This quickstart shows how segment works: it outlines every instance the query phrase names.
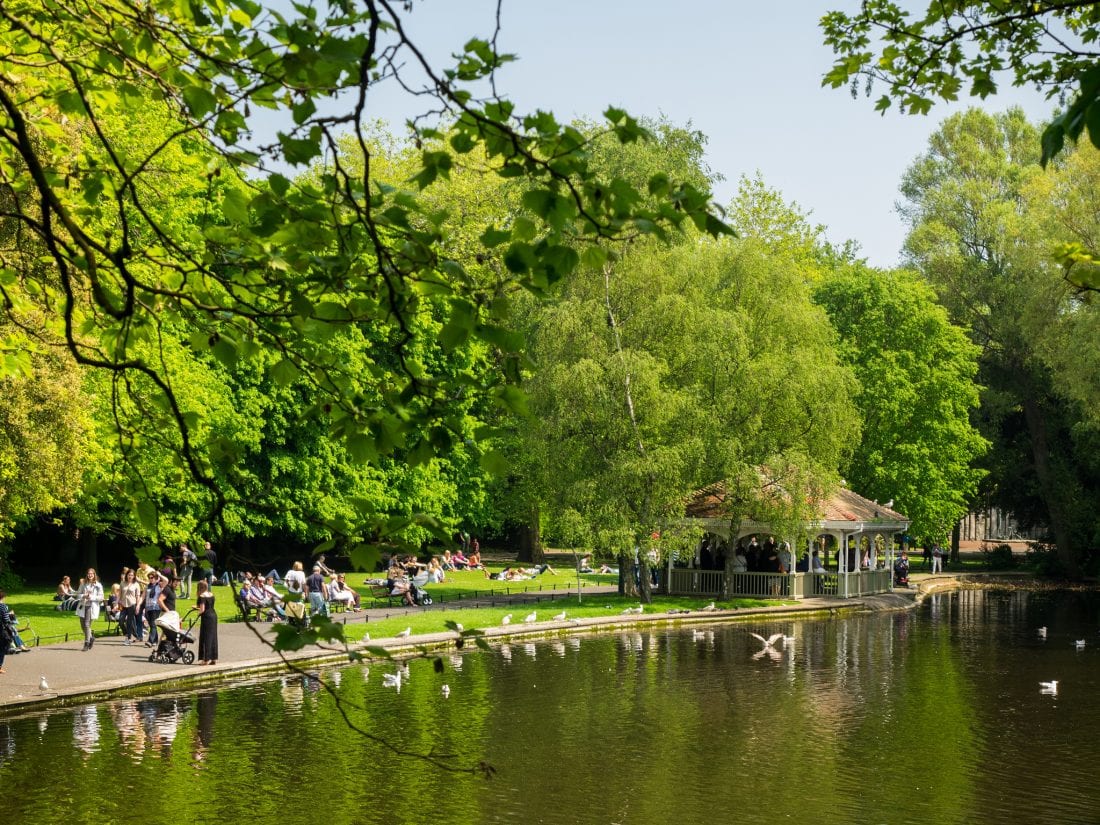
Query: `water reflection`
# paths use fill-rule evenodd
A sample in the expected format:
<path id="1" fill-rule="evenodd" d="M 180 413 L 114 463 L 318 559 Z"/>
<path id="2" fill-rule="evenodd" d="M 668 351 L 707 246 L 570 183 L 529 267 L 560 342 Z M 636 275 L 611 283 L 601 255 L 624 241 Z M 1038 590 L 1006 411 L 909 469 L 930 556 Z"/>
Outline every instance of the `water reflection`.
<path id="1" fill-rule="evenodd" d="M 0 723 L 0 787 L 31 788 L 16 811 L 5 809 L 4 823 L 41 822 L 55 803 L 32 779 L 64 771 L 67 784 L 95 801 L 98 818 L 315 821 L 317 810 L 299 805 L 302 786 L 316 786 L 358 822 L 423 822 L 425 806 L 379 802 L 377 792 L 397 776 L 411 777 L 419 799 L 429 799 L 432 822 L 698 822 L 735 817 L 739 822 L 972 822 L 1089 821 L 1100 802 L 1089 768 L 1100 753 L 1100 712 L 1091 700 L 1100 686 L 1100 645 L 1077 651 L 1072 643 L 1100 619 L 1100 597 L 1058 598 L 974 591 L 934 597 L 925 611 L 820 621 L 786 620 L 521 642 L 491 654 L 445 655 L 441 674 L 429 659 L 376 665 L 320 670 L 194 694 L 126 700 Z M 343 713 L 359 728 L 411 752 L 434 753 L 456 767 L 488 762 L 501 772 L 493 783 L 437 769 L 348 729 Z M 120 776 L 134 788 L 156 783 L 164 803 L 114 790 Z M 1030 782 L 1020 784 L 1013 753 L 1026 756 Z M 1040 695 L 1040 680 L 1060 680 L 1059 696 Z M 401 677 L 402 691 L 384 688 L 382 676 Z M 749 633 L 779 637 L 767 651 Z M 793 792 L 775 794 L 776 783 L 793 776 Z M 252 800 L 224 790 L 247 787 L 257 792 Z M 1038 640 L 1035 627 L 1049 626 L 1049 642 Z M 935 770 L 904 770 L 898 760 Z M 904 776 L 902 796 L 889 775 Z"/>

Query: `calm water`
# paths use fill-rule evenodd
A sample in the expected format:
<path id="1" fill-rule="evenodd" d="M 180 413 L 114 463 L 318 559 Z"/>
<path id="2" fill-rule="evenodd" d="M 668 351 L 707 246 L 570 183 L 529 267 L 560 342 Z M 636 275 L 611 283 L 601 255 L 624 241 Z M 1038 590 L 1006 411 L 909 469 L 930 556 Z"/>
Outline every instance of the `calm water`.
<path id="1" fill-rule="evenodd" d="M 118 702 L 0 721 L 0 786 L 4 823 L 72 822 L 203 823 L 214 821 L 372 823 L 965 823 L 1098 822 L 1100 808 L 1095 766 L 1100 753 L 1100 597 L 1096 594 L 964 592 L 934 597 L 921 611 L 842 620 L 794 621 L 637 633 L 525 644 L 444 659 L 444 674 L 425 659 L 412 662 L 400 692 L 382 682 L 396 665 L 351 666 L 280 679 L 234 684 L 215 691 Z M 448 771 L 402 755 L 351 732 L 316 677 L 333 687 L 354 723 L 407 751 L 432 752 L 458 768 L 486 761 L 498 770 L 493 780 Z M 765 653 L 748 631 L 794 635 L 793 644 Z M 1058 696 L 1040 695 L 1039 680 L 1060 680 Z M 1050 628 L 1045 643 L 1035 631 L 1041 624 Z"/>

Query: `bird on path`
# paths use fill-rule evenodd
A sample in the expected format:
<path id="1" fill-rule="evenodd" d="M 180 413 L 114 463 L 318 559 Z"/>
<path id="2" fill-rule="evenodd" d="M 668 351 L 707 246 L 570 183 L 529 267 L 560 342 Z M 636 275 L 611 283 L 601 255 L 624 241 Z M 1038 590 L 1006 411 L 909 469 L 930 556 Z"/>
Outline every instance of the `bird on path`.
<path id="1" fill-rule="evenodd" d="M 703 611 L 713 611 L 717 609 L 715 602 L 712 602 L 700 609 Z"/>
<path id="2" fill-rule="evenodd" d="M 566 611 L 563 611 L 551 617 L 553 621 L 564 621 L 566 618 Z"/>
<path id="3" fill-rule="evenodd" d="M 622 611 L 622 615 L 642 614 L 643 610 L 642 606 L 640 605 L 633 608 L 627 608 Z"/>
<path id="4" fill-rule="evenodd" d="M 506 615 L 502 618 L 501 623 L 503 625 L 509 625 L 512 619 L 512 613 Z"/>
<path id="5" fill-rule="evenodd" d="M 526 623 L 534 623 L 537 619 L 537 612 L 534 611 L 524 617 L 523 622 Z"/>
<path id="6" fill-rule="evenodd" d="M 1058 680 L 1046 682 L 1040 682 L 1040 692 L 1046 694 L 1057 694 L 1058 688 Z"/>
<path id="7" fill-rule="evenodd" d="M 40 691 L 44 692 L 48 692 L 50 689 L 46 678 L 43 674 L 40 680 L 39 687 Z"/>
<path id="8" fill-rule="evenodd" d="M 396 634 L 396 638 L 406 638 L 410 636 L 411 632 L 411 627 L 407 627 L 407 628 L 403 630 Z"/>

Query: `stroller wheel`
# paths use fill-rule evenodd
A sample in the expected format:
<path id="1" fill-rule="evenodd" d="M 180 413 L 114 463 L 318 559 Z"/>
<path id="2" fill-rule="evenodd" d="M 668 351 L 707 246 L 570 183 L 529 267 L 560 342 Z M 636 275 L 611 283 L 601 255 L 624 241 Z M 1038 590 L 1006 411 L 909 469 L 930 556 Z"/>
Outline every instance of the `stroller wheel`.
<path id="1" fill-rule="evenodd" d="M 182 657 L 181 657 L 184 664 L 190 665 L 194 662 L 195 656 L 193 652 L 189 650 L 183 652 Z"/>
<path id="2" fill-rule="evenodd" d="M 157 660 L 157 654 L 155 650 L 154 652 L 150 653 L 149 657 L 149 661 L 152 662 L 156 662 Z"/>
<path id="3" fill-rule="evenodd" d="M 433 599 L 429 596 L 425 596 L 422 602 L 423 605 L 429 605 L 433 604 Z"/>

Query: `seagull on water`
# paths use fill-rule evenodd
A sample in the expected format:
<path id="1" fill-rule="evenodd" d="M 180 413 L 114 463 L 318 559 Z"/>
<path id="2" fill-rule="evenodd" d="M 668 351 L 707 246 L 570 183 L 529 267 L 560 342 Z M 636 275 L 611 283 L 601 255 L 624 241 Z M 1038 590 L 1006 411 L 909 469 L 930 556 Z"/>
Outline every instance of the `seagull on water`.
<path id="1" fill-rule="evenodd" d="M 1057 694 L 1058 688 L 1058 680 L 1046 682 L 1040 682 L 1040 692 L 1046 694 L 1050 694 L 1052 695 Z"/>
<path id="2" fill-rule="evenodd" d="M 761 650 L 752 656 L 755 659 L 759 659 L 766 655 L 773 660 L 778 660 L 781 655 L 779 651 L 775 649 L 774 645 L 779 641 L 784 640 L 784 634 L 780 633 L 773 634 L 766 639 L 758 634 L 749 632 L 751 636 L 759 641 L 763 646 Z"/>
<path id="3" fill-rule="evenodd" d="M 1047 639 L 1047 628 L 1048 627 L 1044 626 L 1037 629 L 1039 638 L 1043 639 Z"/>
<path id="4" fill-rule="evenodd" d="M 41 692 L 48 692 L 50 689 L 46 678 L 43 674 L 40 679 L 39 688 Z"/>
<path id="5" fill-rule="evenodd" d="M 553 621 L 564 621 L 566 618 L 566 611 L 563 611 L 551 617 Z"/>
<path id="6" fill-rule="evenodd" d="M 400 692 L 402 680 L 402 674 L 398 672 L 396 673 L 389 673 L 383 674 L 383 687 L 395 687 Z"/>
<path id="7" fill-rule="evenodd" d="M 1085 648 L 1086 644 L 1086 640 L 1081 639 L 1075 641 L 1075 645 L 1076 649 L 1080 650 Z"/>
<path id="8" fill-rule="evenodd" d="M 533 611 L 522 619 L 524 623 L 532 623 L 537 621 L 537 611 Z"/>
<path id="9" fill-rule="evenodd" d="M 512 619 L 512 614 L 510 613 L 504 616 L 501 621 L 501 625 L 509 625 Z"/>
<path id="10" fill-rule="evenodd" d="M 411 632 L 411 627 L 407 627 L 407 628 L 403 630 L 396 634 L 396 638 L 406 638 L 410 636 Z"/>

